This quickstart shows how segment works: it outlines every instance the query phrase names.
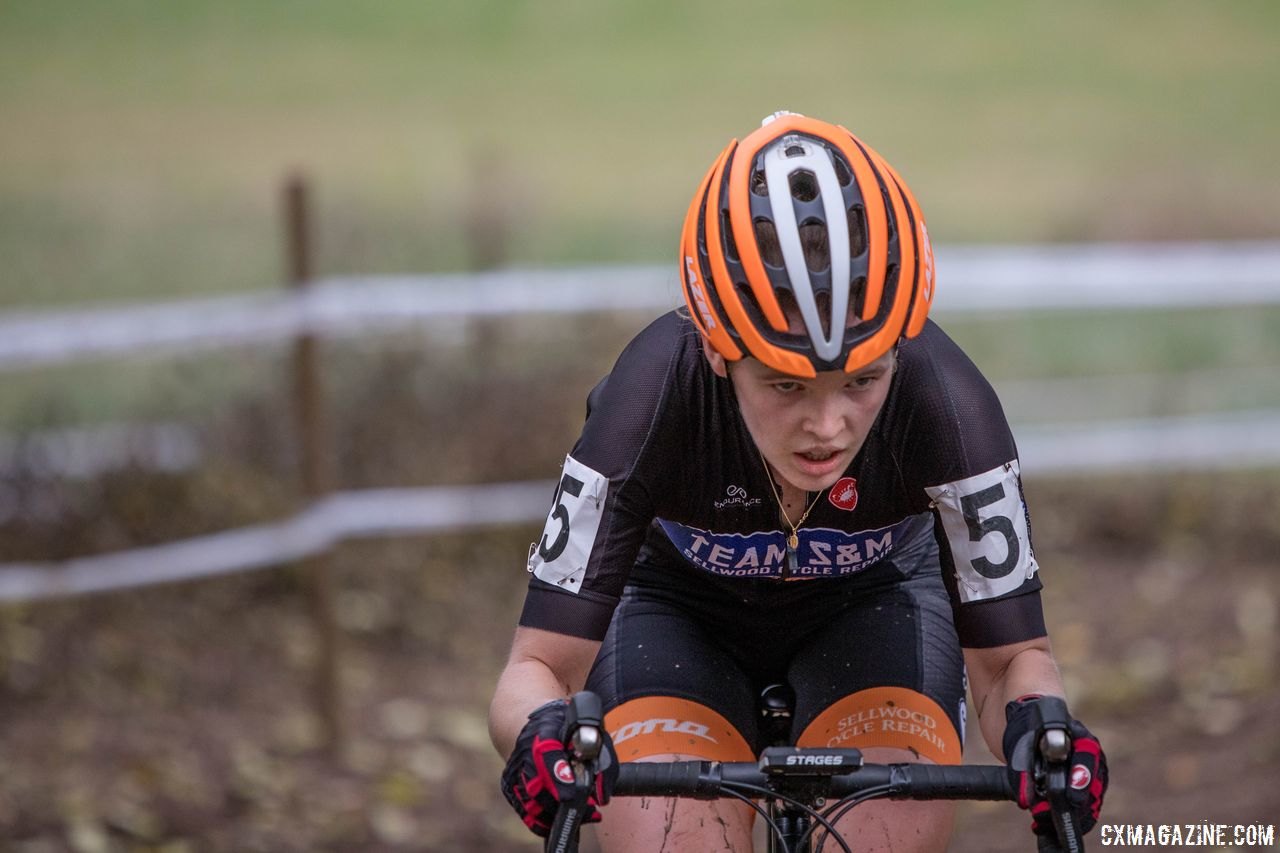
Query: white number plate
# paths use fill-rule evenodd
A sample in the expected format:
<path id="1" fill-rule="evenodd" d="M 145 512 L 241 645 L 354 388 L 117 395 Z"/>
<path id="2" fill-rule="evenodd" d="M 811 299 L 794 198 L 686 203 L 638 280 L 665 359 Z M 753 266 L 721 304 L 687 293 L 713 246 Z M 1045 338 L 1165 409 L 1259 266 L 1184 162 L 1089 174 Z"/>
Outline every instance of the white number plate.
<path id="1" fill-rule="evenodd" d="M 608 478 L 567 455 L 553 506 L 540 539 L 531 547 L 527 569 L 540 579 L 575 593 L 579 591 L 603 515 L 603 507 L 608 487 Z"/>
<path id="2" fill-rule="evenodd" d="M 1015 590 L 1039 569 L 1031 549 L 1026 512 L 1019 483 L 1019 466 L 1016 459 L 998 467 L 959 481 L 926 488 L 926 492 L 937 507 L 955 563 L 961 600 L 966 602 L 990 599 Z"/>

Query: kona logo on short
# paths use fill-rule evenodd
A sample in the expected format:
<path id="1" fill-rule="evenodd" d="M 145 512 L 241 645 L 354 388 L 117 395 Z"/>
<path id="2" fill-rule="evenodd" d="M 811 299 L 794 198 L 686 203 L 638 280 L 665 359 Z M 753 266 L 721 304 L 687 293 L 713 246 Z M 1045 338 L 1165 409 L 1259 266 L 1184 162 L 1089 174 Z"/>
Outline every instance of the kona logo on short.
<path id="1" fill-rule="evenodd" d="M 714 316 L 706 302 L 706 298 L 702 288 L 699 283 L 694 260 L 690 255 L 685 258 L 688 289 L 707 329 L 712 329 L 717 327 Z"/>
<path id="2" fill-rule="evenodd" d="M 707 726 L 690 721 L 679 721 L 669 718 L 655 718 L 647 720 L 628 723 L 612 734 L 613 743 L 617 745 L 636 736 L 652 734 L 658 731 L 665 733 L 684 734 L 705 739 L 713 743 L 718 743 L 715 739 L 711 737 Z"/>
<path id="3" fill-rule="evenodd" d="M 730 485 L 727 489 L 727 498 L 719 501 L 715 501 L 713 505 L 718 510 L 731 506 L 740 506 L 744 508 L 750 507 L 761 503 L 761 498 L 748 498 L 745 488 L 735 485 Z"/>
<path id="4" fill-rule="evenodd" d="M 834 754 L 822 755 L 787 755 L 785 762 L 787 766 L 837 766 L 842 764 L 844 760 L 843 756 Z"/>

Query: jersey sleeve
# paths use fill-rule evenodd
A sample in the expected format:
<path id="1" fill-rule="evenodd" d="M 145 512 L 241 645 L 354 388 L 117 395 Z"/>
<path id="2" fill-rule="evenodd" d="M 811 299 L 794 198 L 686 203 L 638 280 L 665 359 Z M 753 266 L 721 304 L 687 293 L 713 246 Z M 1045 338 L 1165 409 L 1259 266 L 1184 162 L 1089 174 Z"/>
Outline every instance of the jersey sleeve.
<path id="1" fill-rule="evenodd" d="M 591 639 L 602 639 L 642 543 L 660 507 L 653 481 L 669 464 L 683 414 L 681 395 L 674 392 L 683 355 L 687 358 L 691 326 L 669 313 L 639 334 L 622 353 L 612 371 L 588 396 L 588 414 L 582 433 L 564 463 L 545 526 L 538 540 L 531 545 L 527 567 L 531 577 L 520 625 Z"/>
<path id="2" fill-rule="evenodd" d="M 968 357 L 932 322 L 919 337 L 903 344 L 898 390 L 915 392 L 900 454 L 905 485 L 935 516 L 934 534 L 939 546 L 944 580 L 951 596 L 957 630 L 962 646 L 975 648 L 1000 646 L 1046 635 L 1039 593 L 1041 587 L 1015 442 L 995 391 Z"/>

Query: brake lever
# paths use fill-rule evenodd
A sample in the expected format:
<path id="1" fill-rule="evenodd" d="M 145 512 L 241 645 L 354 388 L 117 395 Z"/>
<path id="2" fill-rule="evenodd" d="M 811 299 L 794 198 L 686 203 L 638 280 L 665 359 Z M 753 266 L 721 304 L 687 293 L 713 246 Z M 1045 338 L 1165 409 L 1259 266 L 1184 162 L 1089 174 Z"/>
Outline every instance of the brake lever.
<path id="1" fill-rule="evenodd" d="M 584 691 L 576 694 L 571 698 L 566 719 L 567 742 L 573 751 L 575 757 L 581 765 L 593 765 L 598 757 L 602 748 L 602 705 L 598 695 Z"/>
<path id="2" fill-rule="evenodd" d="M 1036 769 L 1036 780 L 1049 804 L 1059 846 L 1042 836 L 1038 845 L 1041 851 L 1060 850 L 1064 853 L 1084 853 L 1082 837 L 1071 810 L 1068 798 L 1071 750 L 1069 727 L 1070 718 L 1064 701 L 1056 697 L 1043 697 L 1035 706 L 1035 730 L 1038 734 L 1038 765 Z"/>
<path id="3" fill-rule="evenodd" d="M 577 850 L 579 830 L 588 812 L 590 796 L 594 789 L 596 763 L 602 747 L 601 727 L 603 714 L 601 701 L 596 694 L 584 691 L 571 696 L 561 740 L 570 748 L 574 781 L 574 794 L 571 799 L 561 802 L 546 843 L 546 853 L 572 853 Z"/>

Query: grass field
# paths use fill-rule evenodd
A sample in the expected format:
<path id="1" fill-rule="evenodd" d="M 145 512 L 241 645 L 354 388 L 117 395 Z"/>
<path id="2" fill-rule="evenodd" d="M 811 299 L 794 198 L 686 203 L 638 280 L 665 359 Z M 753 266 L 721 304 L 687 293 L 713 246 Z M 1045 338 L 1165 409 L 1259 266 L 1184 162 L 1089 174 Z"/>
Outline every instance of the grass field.
<path id="1" fill-rule="evenodd" d="M 275 193 L 283 173 L 300 168 L 313 177 L 318 191 L 324 271 L 410 271 L 467 267 L 469 222 L 495 217 L 505 222 L 505 258 L 521 264 L 665 259 L 691 190 L 716 151 L 771 110 L 787 107 L 844 122 L 888 155 L 921 196 L 937 241 L 1275 236 L 1280 213 L 1280 105 L 1269 90 L 1280 74 L 1280 7 L 1263 0 L 1225 4 L 1141 0 L 1120 6 L 1093 0 L 1068 7 L 1011 2 L 867 4 L 731 2 L 407 2 L 213 2 L 10 0 L 0 13 L 0 307 L 141 298 L 268 287 L 281 277 Z"/>

